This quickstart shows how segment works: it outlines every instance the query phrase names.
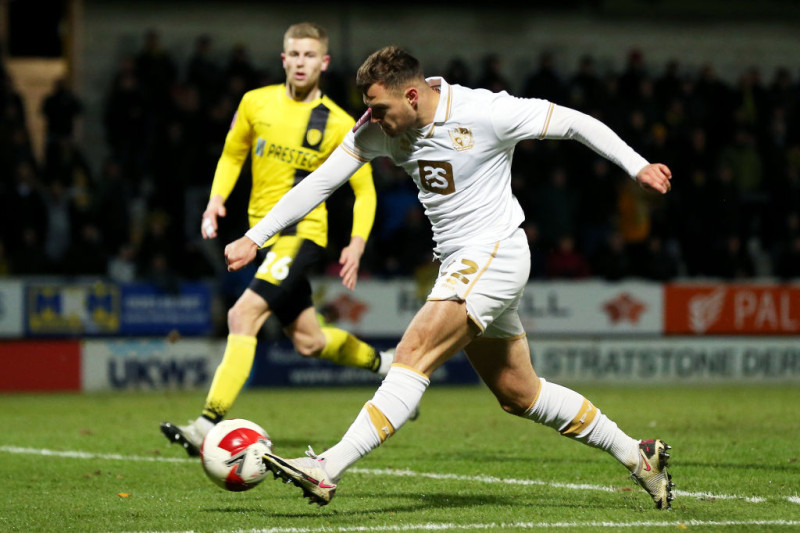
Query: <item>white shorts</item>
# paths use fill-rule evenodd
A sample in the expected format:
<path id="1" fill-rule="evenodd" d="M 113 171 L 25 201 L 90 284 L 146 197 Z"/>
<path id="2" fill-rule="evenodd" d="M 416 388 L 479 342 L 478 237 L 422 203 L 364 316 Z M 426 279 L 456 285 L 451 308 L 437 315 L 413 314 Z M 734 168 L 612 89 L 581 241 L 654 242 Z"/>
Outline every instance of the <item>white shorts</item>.
<path id="1" fill-rule="evenodd" d="M 518 312 L 518 306 L 529 277 L 530 265 L 530 253 L 526 235 L 522 229 L 517 229 L 511 236 L 495 243 L 484 245 L 465 246 L 443 258 L 437 279 L 427 301 L 456 300 L 465 302 L 469 317 L 481 330 L 484 338 L 505 338 L 518 337 L 525 334 Z"/>

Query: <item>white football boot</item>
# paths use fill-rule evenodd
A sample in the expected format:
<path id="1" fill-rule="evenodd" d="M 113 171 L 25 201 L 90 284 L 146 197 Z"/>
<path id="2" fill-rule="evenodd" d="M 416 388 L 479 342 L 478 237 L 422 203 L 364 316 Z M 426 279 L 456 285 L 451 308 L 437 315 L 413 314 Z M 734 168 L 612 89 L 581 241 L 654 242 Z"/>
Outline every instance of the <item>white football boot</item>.
<path id="1" fill-rule="evenodd" d="M 281 479 L 286 483 L 292 483 L 303 490 L 303 496 L 309 498 L 309 503 L 317 503 L 320 507 L 330 503 L 335 493 L 337 485 L 330 477 L 325 468 L 325 460 L 318 458 L 309 445 L 306 457 L 291 459 L 285 459 L 271 453 L 265 454 L 262 459 L 267 468 L 272 471 L 275 479 Z"/>

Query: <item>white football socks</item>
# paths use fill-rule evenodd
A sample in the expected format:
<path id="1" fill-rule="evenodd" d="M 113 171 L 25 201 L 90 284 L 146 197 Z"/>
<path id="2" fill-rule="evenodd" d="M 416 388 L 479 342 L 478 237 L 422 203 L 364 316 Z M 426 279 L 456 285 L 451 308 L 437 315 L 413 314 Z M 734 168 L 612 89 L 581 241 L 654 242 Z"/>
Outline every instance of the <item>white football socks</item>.
<path id="1" fill-rule="evenodd" d="M 422 396 L 431 382 L 426 376 L 410 368 L 401 365 L 393 364 L 373 398 L 364 405 L 356 419 L 339 442 L 318 456 L 326 461 L 326 470 L 333 480 L 337 481 L 345 470 L 351 466 L 359 459 L 378 446 L 408 421 L 410 415 L 418 406 Z"/>
<path id="2" fill-rule="evenodd" d="M 603 414 L 579 393 L 565 387 L 551 383 L 540 377 L 541 389 L 538 397 L 529 410 L 521 416 L 556 429 L 563 435 L 588 445 L 608 452 L 630 470 L 636 469 L 639 460 L 638 441 L 630 437 L 618 428 L 617 424 Z"/>

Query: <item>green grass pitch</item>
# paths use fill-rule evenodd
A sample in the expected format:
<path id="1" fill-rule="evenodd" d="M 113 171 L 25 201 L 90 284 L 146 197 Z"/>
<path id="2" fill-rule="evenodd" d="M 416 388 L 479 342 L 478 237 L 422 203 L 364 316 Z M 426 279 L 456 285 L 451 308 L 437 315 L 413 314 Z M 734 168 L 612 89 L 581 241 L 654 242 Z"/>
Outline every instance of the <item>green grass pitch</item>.
<path id="1" fill-rule="evenodd" d="M 671 468 L 677 491 L 672 511 L 655 511 L 649 497 L 631 481 L 625 469 L 607 454 L 561 437 L 553 430 L 503 413 L 485 387 L 431 387 L 423 399 L 420 418 L 405 427 L 346 474 L 332 503 L 322 508 L 307 504 L 299 489 L 273 480 L 271 475 L 260 485 L 245 493 L 227 493 L 205 477 L 198 460 L 189 460 L 178 446 L 169 445 L 158 430 L 162 420 L 184 423 L 198 414 L 205 391 L 67 395 L 0 395 L 0 531 L 38 532 L 197 531 L 201 532 L 268 531 L 276 533 L 430 531 L 634 531 L 800 531 L 800 388 L 791 385 L 630 388 L 571 385 L 636 438 L 661 438 L 673 446 Z M 374 388 L 245 390 L 230 415 L 254 420 L 268 430 L 279 454 L 290 457 L 301 455 L 309 443 L 319 452 L 338 441 Z"/>

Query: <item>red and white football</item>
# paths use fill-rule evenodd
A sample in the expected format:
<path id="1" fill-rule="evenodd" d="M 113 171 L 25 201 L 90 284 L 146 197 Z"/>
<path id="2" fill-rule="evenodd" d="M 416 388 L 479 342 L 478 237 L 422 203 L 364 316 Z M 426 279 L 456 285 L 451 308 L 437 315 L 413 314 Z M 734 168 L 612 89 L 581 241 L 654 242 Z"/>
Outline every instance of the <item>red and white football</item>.
<path id="1" fill-rule="evenodd" d="M 204 439 L 201 448 L 201 458 L 204 471 L 213 482 L 226 490 L 239 492 L 249 490 L 262 482 L 268 471 L 262 461 L 263 455 L 272 451 L 272 443 L 268 434 L 261 426 L 245 419 L 226 419 L 215 425 Z"/>

